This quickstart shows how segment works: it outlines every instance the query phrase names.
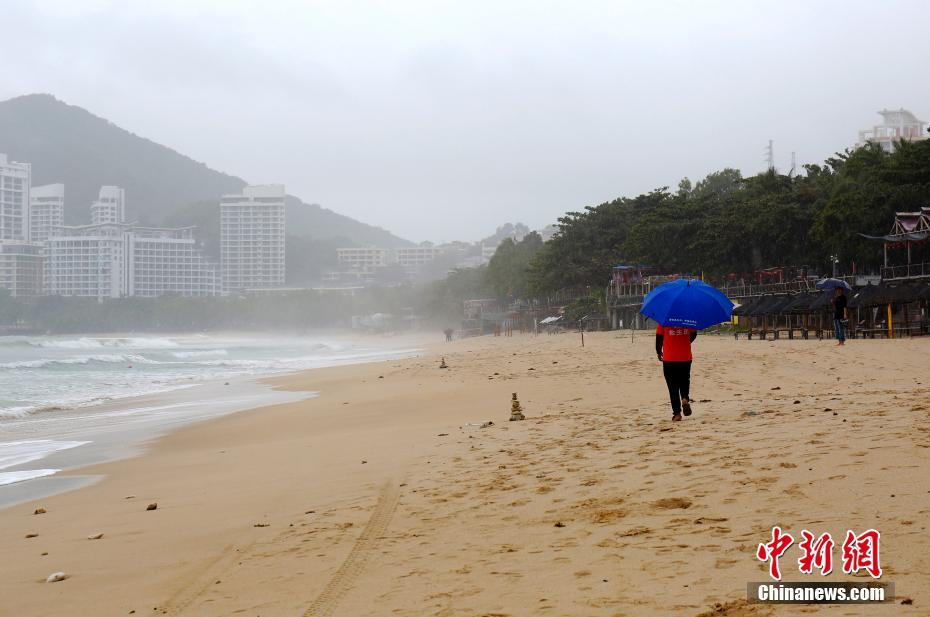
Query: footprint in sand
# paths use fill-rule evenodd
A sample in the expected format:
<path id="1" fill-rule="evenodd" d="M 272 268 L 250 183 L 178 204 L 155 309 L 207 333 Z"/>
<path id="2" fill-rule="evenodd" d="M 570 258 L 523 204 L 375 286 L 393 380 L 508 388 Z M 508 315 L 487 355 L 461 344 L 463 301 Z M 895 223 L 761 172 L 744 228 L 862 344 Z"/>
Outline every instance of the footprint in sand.
<path id="1" fill-rule="evenodd" d="M 652 507 L 655 509 L 687 509 L 693 504 L 688 498 L 672 497 L 670 498 L 666 498 L 660 499 L 652 503 Z"/>

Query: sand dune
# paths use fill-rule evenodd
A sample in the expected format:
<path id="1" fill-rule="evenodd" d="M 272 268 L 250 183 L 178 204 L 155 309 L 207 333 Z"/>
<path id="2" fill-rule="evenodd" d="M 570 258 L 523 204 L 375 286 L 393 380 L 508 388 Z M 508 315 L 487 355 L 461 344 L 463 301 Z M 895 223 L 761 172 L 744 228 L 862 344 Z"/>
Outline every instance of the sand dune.
<path id="1" fill-rule="evenodd" d="M 107 474 L 105 480 L 89 488 L 0 511 L 0 615 L 289 615 L 499 615 L 875 615 L 873 606 L 774 607 L 745 604 L 745 583 L 766 580 L 766 568 L 754 554 L 776 523 L 798 537 L 802 528 L 841 537 L 848 528 L 881 530 L 884 576 L 910 604 L 884 607 L 881 614 L 923 615 L 930 609 L 930 555 L 926 526 L 930 518 L 930 378 L 926 371 L 930 340 L 852 342 L 844 349 L 818 341 L 741 341 L 705 336 L 697 340 L 693 387 L 695 416 L 673 425 L 650 336 L 586 334 L 584 349 L 577 335 L 472 339 L 437 348 L 450 366 L 439 370 L 436 356 L 315 371 L 276 380 L 281 387 L 320 390 L 320 398 L 253 411 L 182 430 L 157 442 L 145 456 L 80 472 Z M 798 574 L 794 549 L 781 561 L 786 580 L 819 580 Z M 518 393 L 528 420 L 508 423 L 511 391 Z M 39 582 L 57 570 L 70 576 L 60 583 Z"/>

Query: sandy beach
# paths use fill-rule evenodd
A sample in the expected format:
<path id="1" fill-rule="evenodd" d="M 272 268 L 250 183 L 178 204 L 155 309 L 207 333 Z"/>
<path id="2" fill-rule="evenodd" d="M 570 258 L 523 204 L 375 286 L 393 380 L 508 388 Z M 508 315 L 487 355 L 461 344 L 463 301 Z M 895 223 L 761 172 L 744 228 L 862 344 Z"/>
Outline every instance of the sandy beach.
<path id="1" fill-rule="evenodd" d="M 105 476 L 93 486 L 0 510 L 0 616 L 184 615 L 189 616 L 532 615 L 875 615 L 875 606 L 767 606 L 746 604 L 746 582 L 767 580 L 767 568 L 754 554 L 776 524 L 799 537 L 801 529 L 830 533 L 841 542 L 847 529 L 881 531 L 883 581 L 894 582 L 898 599 L 879 614 L 926 615 L 930 609 L 930 474 L 930 378 L 925 374 L 930 340 L 854 341 L 841 349 L 826 341 L 740 341 L 707 335 L 697 339 L 692 387 L 695 415 L 673 425 L 651 335 L 609 332 L 586 334 L 583 349 L 578 334 L 468 339 L 437 347 L 418 358 L 313 370 L 272 380 L 281 389 L 320 392 L 316 398 L 243 412 L 179 430 L 151 444 L 144 455 L 70 472 Z M 786 580 L 819 580 L 798 573 L 794 546 L 781 561 Z M 511 392 L 517 392 L 527 415 L 525 422 L 508 422 Z M 68 579 L 45 584 L 46 576 L 62 570 Z M 844 575 L 836 569 L 828 580 L 867 580 Z M 443 355 L 450 368 L 437 368 Z"/>

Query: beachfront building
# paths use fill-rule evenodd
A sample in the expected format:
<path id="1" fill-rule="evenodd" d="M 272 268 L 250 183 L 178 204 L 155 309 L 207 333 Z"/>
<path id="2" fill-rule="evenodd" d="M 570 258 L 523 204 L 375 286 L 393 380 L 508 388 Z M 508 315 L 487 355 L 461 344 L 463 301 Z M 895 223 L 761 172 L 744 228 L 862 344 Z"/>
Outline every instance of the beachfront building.
<path id="1" fill-rule="evenodd" d="M 216 295 L 220 290 L 218 267 L 205 258 L 193 237 L 192 228 L 163 228 L 139 227 L 129 224 L 105 223 L 94 225 L 60 227 L 55 230 L 46 243 L 45 290 L 50 295 L 103 298 L 115 298 L 128 296 L 151 297 L 166 295 L 197 297 Z"/>
<path id="2" fill-rule="evenodd" d="M 176 228 L 132 227 L 126 237 L 127 245 L 128 278 L 126 296 L 155 297 L 165 295 L 176 295 L 188 297 L 214 296 L 221 292 L 219 265 L 207 260 L 193 237 L 193 227 Z"/>
<path id="3" fill-rule="evenodd" d="M 878 112 L 882 117 L 882 122 L 874 127 L 859 132 L 859 140 L 857 147 L 869 142 L 878 144 L 886 151 L 893 151 L 895 143 L 902 140 L 915 141 L 926 139 L 930 136 L 926 131 L 927 123 L 919 119 L 910 111 L 902 108 L 898 110 L 884 109 Z"/>
<path id="4" fill-rule="evenodd" d="M 49 237 L 52 230 L 63 225 L 64 201 L 64 185 L 59 183 L 35 187 L 31 187 L 30 193 L 29 222 L 29 241 L 38 243 L 45 242 Z"/>
<path id="5" fill-rule="evenodd" d="M 46 242 L 45 288 L 47 295 L 105 298 L 117 298 L 126 295 L 127 263 L 126 235 L 131 227 L 125 224 L 107 223 L 108 224 L 60 227 L 53 231 Z"/>
<path id="6" fill-rule="evenodd" d="M 0 153 L 0 240 L 11 240 L 26 241 L 28 237 L 28 210 L 30 198 L 31 176 L 31 167 L 29 163 L 22 163 L 9 160 L 6 154 Z"/>
<path id="7" fill-rule="evenodd" d="M 223 196 L 220 203 L 221 217 L 221 261 L 224 291 L 242 291 L 281 288 L 285 282 L 285 189 L 283 185 L 246 186 L 241 194 Z"/>
<path id="8" fill-rule="evenodd" d="M 43 264 L 42 245 L 16 240 L 0 240 L 0 289 L 6 289 L 13 297 L 26 297 L 42 295 L 43 290 Z"/>
<path id="9" fill-rule="evenodd" d="M 102 186 L 99 192 L 98 200 L 91 205 L 91 223 L 95 225 L 111 223 L 121 224 L 125 222 L 125 190 L 116 186 Z"/>

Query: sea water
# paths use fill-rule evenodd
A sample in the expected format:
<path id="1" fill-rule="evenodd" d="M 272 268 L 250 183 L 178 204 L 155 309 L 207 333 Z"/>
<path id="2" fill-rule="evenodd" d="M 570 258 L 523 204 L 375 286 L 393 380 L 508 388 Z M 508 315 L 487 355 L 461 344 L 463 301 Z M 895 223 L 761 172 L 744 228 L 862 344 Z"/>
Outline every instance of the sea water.
<path id="1" fill-rule="evenodd" d="M 192 335 L 25 336 L 0 337 L 0 487 L 53 475 L 63 467 L 96 462 L 104 458 L 104 444 L 110 456 L 115 446 L 161 434 L 167 428 L 234 410 L 296 399 L 294 395 L 259 387 L 251 378 L 306 369 L 413 355 L 418 350 L 406 341 L 333 336 L 229 335 L 199 334 Z"/>

